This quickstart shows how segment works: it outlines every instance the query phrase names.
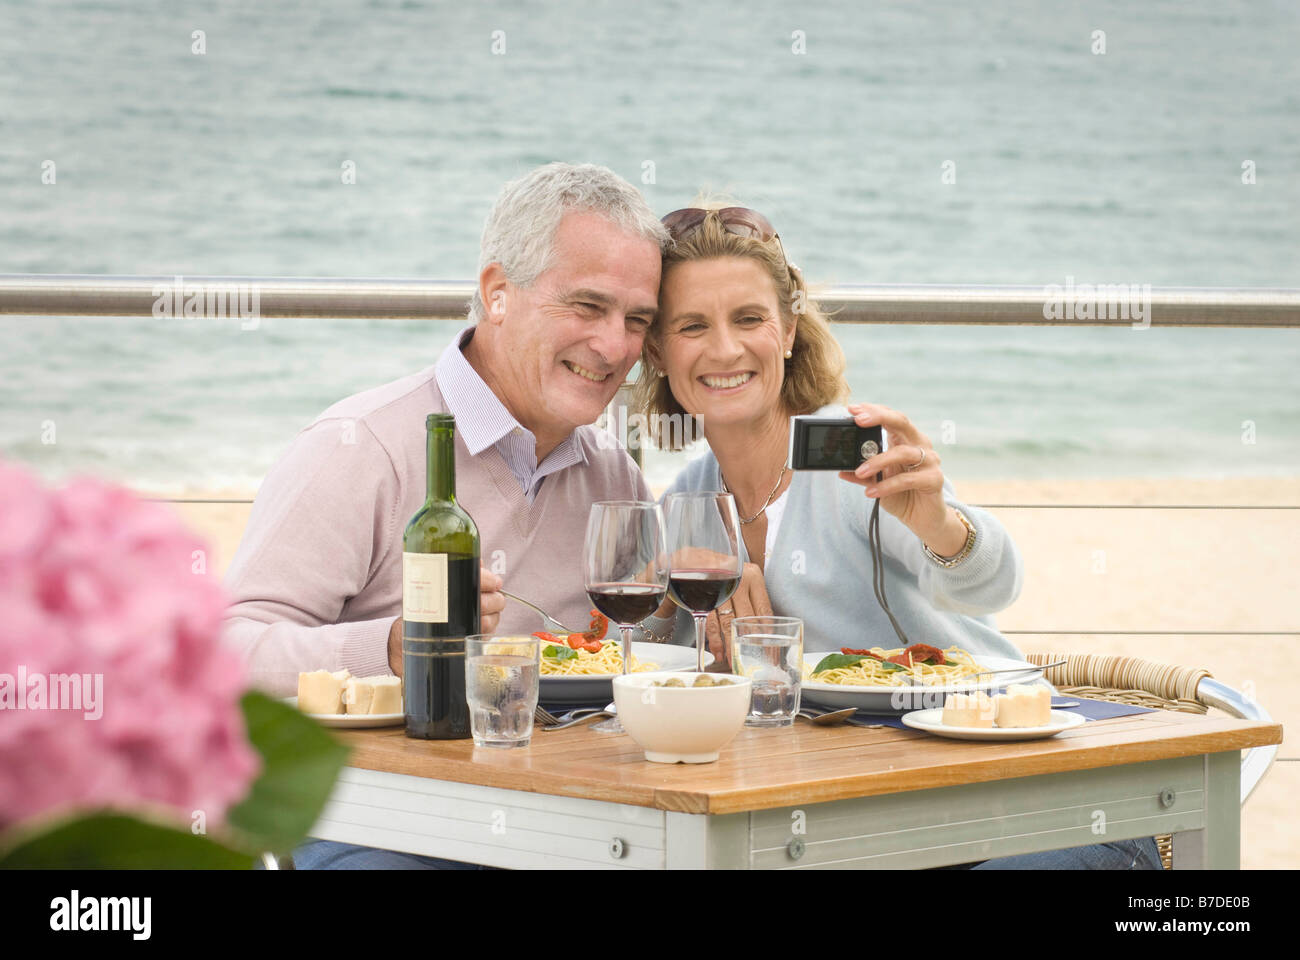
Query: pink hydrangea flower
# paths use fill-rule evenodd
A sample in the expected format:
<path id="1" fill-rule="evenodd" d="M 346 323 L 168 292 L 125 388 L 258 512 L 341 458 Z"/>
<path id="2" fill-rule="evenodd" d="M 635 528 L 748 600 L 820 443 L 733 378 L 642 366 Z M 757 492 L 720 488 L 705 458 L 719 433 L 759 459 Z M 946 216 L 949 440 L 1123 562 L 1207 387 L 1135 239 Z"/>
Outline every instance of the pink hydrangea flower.
<path id="1" fill-rule="evenodd" d="M 198 810 L 210 825 L 221 824 L 229 807 L 244 798 L 262 763 L 247 738 L 239 701 L 247 685 L 241 657 L 219 641 L 226 601 L 214 575 L 206 571 L 206 548 L 165 505 L 143 502 L 124 489 L 92 479 L 79 479 L 58 490 L 48 490 L 28 471 L 0 461 L 0 830 L 34 816 L 105 807 L 119 809 L 166 808 L 187 825 Z"/>

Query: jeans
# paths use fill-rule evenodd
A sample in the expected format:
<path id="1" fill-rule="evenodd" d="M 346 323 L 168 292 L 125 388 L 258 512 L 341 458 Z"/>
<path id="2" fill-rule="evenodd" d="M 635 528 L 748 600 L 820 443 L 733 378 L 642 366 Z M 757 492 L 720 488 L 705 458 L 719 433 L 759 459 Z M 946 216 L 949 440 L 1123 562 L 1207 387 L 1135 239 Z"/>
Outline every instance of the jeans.
<path id="1" fill-rule="evenodd" d="M 1154 837 L 1136 839 L 1007 857 L 941 869 L 1039 870 L 1160 870 L 1162 865 Z M 298 848 L 293 855 L 296 869 L 433 869 L 466 870 L 493 868 L 456 861 L 329 841 L 313 840 Z"/>
<path id="2" fill-rule="evenodd" d="M 971 865 L 969 869 L 1008 870 L 1161 870 L 1163 866 L 1154 837 L 1142 838 L 999 858 Z"/>
<path id="3" fill-rule="evenodd" d="M 495 869 L 476 864 L 323 840 L 309 840 L 292 852 L 296 869 L 315 870 L 381 869 L 394 870 L 464 870 Z"/>

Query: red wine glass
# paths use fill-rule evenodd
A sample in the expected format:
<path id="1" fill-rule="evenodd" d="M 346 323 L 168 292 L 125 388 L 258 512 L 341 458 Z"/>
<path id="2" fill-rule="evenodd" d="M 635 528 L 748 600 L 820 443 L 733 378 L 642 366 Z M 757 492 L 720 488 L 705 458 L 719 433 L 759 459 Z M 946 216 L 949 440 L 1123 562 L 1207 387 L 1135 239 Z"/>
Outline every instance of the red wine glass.
<path id="1" fill-rule="evenodd" d="M 664 599 L 668 581 L 668 568 L 663 513 L 658 503 L 638 501 L 601 501 L 593 504 L 590 510 L 584 547 L 584 580 L 587 593 L 594 606 L 620 628 L 622 642 L 622 671 L 625 676 L 630 672 L 632 628 L 657 611 Z M 622 733 L 624 729 L 616 716 L 591 727 L 598 732 Z"/>
<path id="2" fill-rule="evenodd" d="M 697 671 L 704 671 L 705 625 L 708 614 L 728 601 L 738 586 L 742 570 L 742 560 L 739 547 L 739 523 L 733 496 L 728 493 L 709 491 L 671 494 L 666 498 L 665 505 L 670 563 L 668 594 L 675 603 L 692 614 L 696 627 Z"/>

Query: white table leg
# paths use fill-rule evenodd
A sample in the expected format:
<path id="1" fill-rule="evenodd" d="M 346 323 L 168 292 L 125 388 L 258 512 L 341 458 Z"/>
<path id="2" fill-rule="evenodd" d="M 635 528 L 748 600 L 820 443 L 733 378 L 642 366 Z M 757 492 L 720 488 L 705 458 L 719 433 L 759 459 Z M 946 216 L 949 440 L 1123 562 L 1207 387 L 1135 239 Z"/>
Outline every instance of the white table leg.
<path id="1" fill-rule="evenodd" d="M 673 812 L 666 812 L 665 863 L 667 869 L 749 869 L 750 865 L 749 813 L 743 813 L 711 816 Z"/>
<path id="2" fill-rule="evenodd" d="M 1174 869 L 1240 869 L 1240 751 L 1227 751 L 1204 756 L 1205 826 L 1201 829 L 1172 833 L 1172 865 Z"/>

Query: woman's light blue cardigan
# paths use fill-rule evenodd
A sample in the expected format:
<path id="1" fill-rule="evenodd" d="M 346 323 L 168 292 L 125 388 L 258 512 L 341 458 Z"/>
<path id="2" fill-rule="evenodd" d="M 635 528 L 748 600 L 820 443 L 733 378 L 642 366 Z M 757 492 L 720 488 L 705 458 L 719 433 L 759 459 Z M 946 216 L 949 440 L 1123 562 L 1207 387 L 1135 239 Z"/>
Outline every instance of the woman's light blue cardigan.
<path id="1" fill-rule="evenodd" d="M 898 648 L 900 642 L 872 590 L 873 565 L 867 531 L 872 501 L 861 486 L 840 480 L 834 471 L 797 471 L 791 481 L 771 554 L 765 562 L 765 584 L 775 613 L 804 620 L 806 651 L 834 651 L 842 646 Z M 1023 570 L 1018 550 L 1000 522 L 988 512 L 957 501 L 950 483 L 944 478 L 943 499 L 962 511 L 976 529 L 976 543 L 970 555 L 956 567 L 943 568 L 925 556 L 921 540 L 890 512 L 880 510 L 880 536 L 884 558 L 886 600 L 910 641 L 945 648 L 956 644 L 976 654 L 1022 659 L 1022 653 L 998 631 L 991 614 L 1012 604 L 1021 590 Z M 718 462 L 711 451 L 686 466 L 665 493 L 722 489 Z M 678 610 L 672 642 L 694 645 L 694 626 L 688 613 Z M 655 618 L 643 625 L 662 636 L 668 621 Z M 848 416 L 844 408 L 824 408 L 819 415 Z"/>

